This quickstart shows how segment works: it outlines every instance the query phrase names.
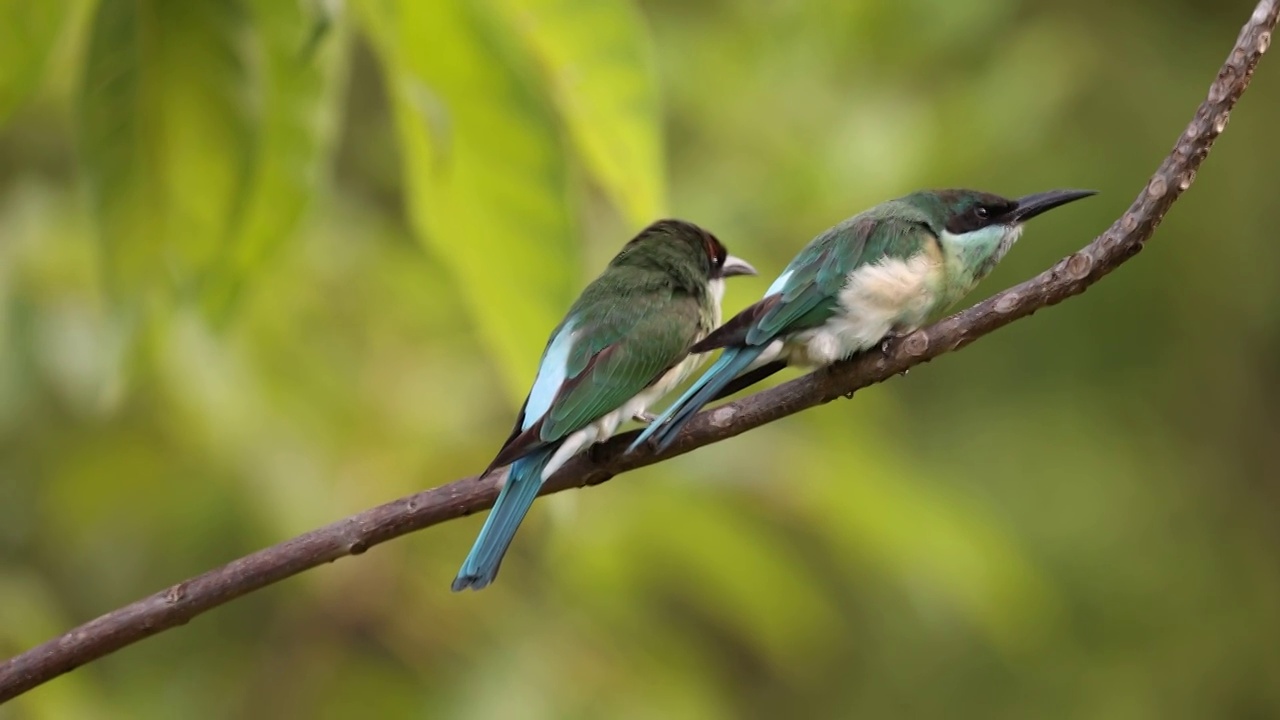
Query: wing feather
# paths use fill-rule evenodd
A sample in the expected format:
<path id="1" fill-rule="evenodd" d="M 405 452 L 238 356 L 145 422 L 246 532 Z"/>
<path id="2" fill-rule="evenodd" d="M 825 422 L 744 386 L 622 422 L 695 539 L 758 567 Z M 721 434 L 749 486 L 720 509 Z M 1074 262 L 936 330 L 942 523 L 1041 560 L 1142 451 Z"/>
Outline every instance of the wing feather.
<path id="1" fill-rule="evenodd" d="M 535 391 L 547 393 L 545 377 L 562 378 L 541 414 L 534 417 L 534 390 L 526 400 L 511 434 L 488 468 L 502 467 L 536 450 L 548 447 L 606 415 L 646 389 L 684 358 L 697 337 L 700 317 L 697 299 L 668 291 L 661 293 L 646 293 L 646 298 L 631 297 L 622 302 L 590 302 L 593 298 L 585 293 L 556 332 L 543 355 Z M 558 367 L 546 367 L 549 362 L 559 363 Z M 568 342 L 558 345 L 568 335 Z"/>
<path id="2" fill-rule="evenodd" d="M 562 387 L 542 428 L 541 435 L 544 440 L 550 441 L 561 438 L 584 427 L 619 407 L 654 383 L 683 358 L 697 337 L 698 320 L 696 303 L 689 298 L 654 312 L 648 312 L 628 318 L 626 330 L 619 328 L 611 342 L 594 355 L 587 369 L 569 379 Z M 673 315 L 684 316 L 680 321 L 673 322 Z"/>

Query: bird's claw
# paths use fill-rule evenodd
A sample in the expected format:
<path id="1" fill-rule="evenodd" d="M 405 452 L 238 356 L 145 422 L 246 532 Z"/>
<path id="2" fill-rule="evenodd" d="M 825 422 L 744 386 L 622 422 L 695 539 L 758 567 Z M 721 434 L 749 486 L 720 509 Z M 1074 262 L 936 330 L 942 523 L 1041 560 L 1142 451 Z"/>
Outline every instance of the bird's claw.
<path id="1" fill-rule="evenodd" d="M 912 330 L 892 330 L 884 337 L 880 343 L 879 348 L 881 352 L 887 354 L 889 351 L 892 343 L 897 340 L 905 337 L 913 332 Z"/>
<path id="2" fill-rule="evenodd" d="M 633 419 L 638 422 L 643 424 L 648 425 L 656 421 L 657 416 L 652 413 L 645 411 L 638 411 L 633 415 Z"/>

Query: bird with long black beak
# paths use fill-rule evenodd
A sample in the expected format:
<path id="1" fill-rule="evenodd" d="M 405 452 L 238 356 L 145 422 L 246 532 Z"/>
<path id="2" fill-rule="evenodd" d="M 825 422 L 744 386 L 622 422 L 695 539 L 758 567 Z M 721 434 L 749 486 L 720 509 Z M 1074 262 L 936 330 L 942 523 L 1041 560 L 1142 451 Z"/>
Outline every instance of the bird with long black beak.
<path id="1" fill-rule="evenodd" d="M 721 357 L 631 445 L 631 451 L 651 438 L 659 451 L 671 445 L 680 430 L 705 404 L 760 380 L 789 365 L 811 368 L 826 366 L 918 328 L 931 316 L 953 305 L 972 290 L 1009 251 L 1021 234 L 1025 222 L 1047 211 L 1096 193 L 1089 190 L 1054 190 L 1011 199 L 972 189 L 925 190 L 883 203 L 850 218 L 818 235 L 791 261 L 758 302 L 746 308 L 692 348 L 693 353 L 725 348 Z"/>

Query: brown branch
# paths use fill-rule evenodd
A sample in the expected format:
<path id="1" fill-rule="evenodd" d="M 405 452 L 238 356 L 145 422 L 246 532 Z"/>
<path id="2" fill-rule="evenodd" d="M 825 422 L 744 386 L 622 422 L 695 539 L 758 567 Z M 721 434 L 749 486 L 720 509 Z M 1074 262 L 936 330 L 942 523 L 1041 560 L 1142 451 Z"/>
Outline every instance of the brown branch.
<path id="1" fill-rule="evenodd" d="M 1081 292 L 1140 251 L 1175 200 L 1191 185 L 1196 171 L 1227 124 L 1228 114 L 1245 90 L 1276 26 L 1279 0 L 1262 0 L 1244 27 L 1232 51 L 1184 133 L 1126 213 L 1098 238 L 1036 277 L 892 344 L 887 353 L 873 352 L 698 415 L 667 452 L 656 455 L 643 451 L 628 457 L 621 453 L 635 433 L 612 439 L 592 455 L 575 459 L 547 483 L 544 493 L 605 482 L 617 474 L 654 463 L 733 436 L 856 391 L 963 346 L 1000 327 Z M 467 478 L 388 503 L 242 558 L 98 618 L 0 665 L 0 703 L 73 669 L 174 626 L 185 623 L 201 613 L 313 567 L 347 556 L 404 534 L 488 508 L 496 497 L 496 477 Z"/>

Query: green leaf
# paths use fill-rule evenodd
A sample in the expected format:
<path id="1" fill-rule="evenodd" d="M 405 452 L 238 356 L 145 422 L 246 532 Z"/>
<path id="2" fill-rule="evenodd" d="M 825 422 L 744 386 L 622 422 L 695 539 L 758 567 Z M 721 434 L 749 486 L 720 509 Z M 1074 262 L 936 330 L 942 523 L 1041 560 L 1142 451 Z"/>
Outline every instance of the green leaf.
<path id="1" fill-rule="evenodd" d="M 252 135 L 251 96 L 247 59 L 249 24 L 241 0 L 101 0 L 94 17 L 80 100 L 80 145 L 102 244 L 108 286 L 116 298 L 131 305 L 172 293 L 195 295 L 201 277 L 225 240 L 249 170 Z"/>
<path id="2" fill-rule="evenodd" d="M 211 315 L 223 316 L 238 295 L 239 288 L 258 271 L 267 255 L 294 231 L 317 190 L 334 149 L 347 52 L 347 36 L 328 13 L 319 16 L 301 2 L 275 0 L 245 0 L 254 26 L 261 107 L 248 174 L 230 238 L 222 247 L 217 267 L 204 284 L 203 299 Z"/>
<path id="3" fill-rule="evenodd" d="M 70 0 L 0 0 L 0 124 L 30 95 L 37 86 L 71 5 Z"/>
<path id="4" fill-rule="evenodd" d="M 515 68 L 522 62 L 514 43 L 503 43 L 493 23 L 468 0 L 368 0 L 360 5 L 383 66 L 393 105 L 406 183 L 406 201 L 415 231 L 457 278 L 462 304 L 475 320 L 482 338 L 495 352 L 512 397 L 524 396 L 538 353 L 570 302 L 577 283 L 576 253 L 567 200 L 566 164 L 551 111 L 523 84 Z"/>
<path id="5" fill-rule="evenodd" d="M 652 51 L 640 13 L 630 0 L 498 0 L 511 27 L 526 43 L 544 70 L 559 112 L 589 170 L 632 224 L 643 225 L 663 213 L 665 204 L 660 108 Z"/>

